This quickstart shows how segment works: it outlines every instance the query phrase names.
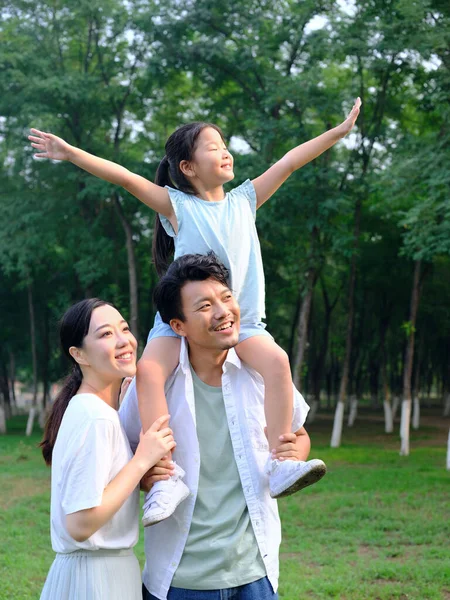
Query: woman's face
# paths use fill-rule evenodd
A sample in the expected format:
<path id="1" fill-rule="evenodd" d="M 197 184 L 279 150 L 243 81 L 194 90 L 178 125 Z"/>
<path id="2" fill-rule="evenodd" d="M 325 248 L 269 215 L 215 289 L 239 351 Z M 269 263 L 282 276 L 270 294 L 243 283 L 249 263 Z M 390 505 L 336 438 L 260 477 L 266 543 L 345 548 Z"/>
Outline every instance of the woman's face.
<path id="1" fill-rule="evenodd" d="M 104 381 L 119 379 L 129 376 L 134 376 L 136 371 L 136 357 L 137 341 L 131 332 L 127 323 L 122 316 L 113 306 L 104 305 L 93 309 L 88 333 L 85 337 L 81 348 L 72 347 L 70 350 L 72 355 L 84 371 L 88 371 L 90 375 L 97 375 Z"/>

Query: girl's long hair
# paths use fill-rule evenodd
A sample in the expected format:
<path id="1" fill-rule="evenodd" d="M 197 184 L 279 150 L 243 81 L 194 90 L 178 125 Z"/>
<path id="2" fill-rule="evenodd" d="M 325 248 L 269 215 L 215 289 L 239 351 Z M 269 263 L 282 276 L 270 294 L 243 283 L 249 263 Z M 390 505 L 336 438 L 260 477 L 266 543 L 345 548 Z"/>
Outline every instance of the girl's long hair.
<path id="1" fill-rule="evenodd" d="M 223 134 L 218 126 L 203 122 L 193 122 L 178 128 L 168 139 L 165 146 L 166 154 L 159 165 L 156 174 L 155 183 L 162 187 L 169 186 L 186 193 L 195 195 L 197 192 L 181 170 L 179 165 L 181 161 L 192 161 L 198 138 L 202 130 L 208 127 L 215 129 L 223 138 Z M 160 217 L 156 213 L 154 225 L 152 251 L 153 261 L 157 272 L 160 277 L 166 272 L 174 251 L 174 238 L 167 234 L 161 223 Z"/>
<path id="2" fill-rule="evenodd" d="M 110 303 L 94 298 L 80 301 L 68 309 L 60 321 L 59 331 L 62 348 L 65 354 L 73 364 L 71 372 L 66 378 L 50 410 L 44 430 L 43 437 L 40 445 L 45 462 L 50 466 L 52 461 L 52 454 L 62 419 L 71 399 L 77 392 L 83 380 L 81 369 L 69 352 L 70 347 L 82 347 L 83 341 L 88 333 L 93 309 Z"/>

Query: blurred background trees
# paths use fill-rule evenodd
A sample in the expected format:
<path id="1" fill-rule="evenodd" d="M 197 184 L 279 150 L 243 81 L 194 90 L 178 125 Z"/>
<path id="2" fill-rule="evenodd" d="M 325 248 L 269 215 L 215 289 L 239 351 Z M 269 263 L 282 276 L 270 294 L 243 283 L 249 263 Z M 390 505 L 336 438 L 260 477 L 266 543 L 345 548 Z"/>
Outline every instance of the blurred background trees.
<path id="1" fill-rule="evenodd" d="M 350 407 L 350 424 L 354 422 L 359 401 L 385 412 L 387 432 L 401 400 L 404 428 L 402 452 L 408 453 L 409 417 L 413 403 L 418 427 L 420 402 L 443 404 L 450 393 L 449 347 L 450 251 L 450 34 L 448 2 L 392 0 L 278 2 L 241 0 L 225 5 L 202 0 L 111 0 L 45 1 L 5 0 L 0 11 L 0 215 L 0 397 L 7 411 L 14 405 L 14 380 L 26 381 L 32 390 L 34 406 L 48 402 L 50 385 L 65 372 L 56 337 L 56 321 L 68 305 L 86 296 L 99 296 L 117 304 L 143 345 L 155 314 L 150 297 L 157 278 L 150 257 L 153 214 L 133 197 L 68 165 L 34 160 L 26 137 L 31 126 L 48 130 L 89 151 L 118 162 L 152 180 L 168 136 L 179 124 L 196 119 L 221 125 L 236 159 L 236 183 L 259 174 L 290 148 L 341 122 L 358 95 L 363 103 L 355 134 L 294 175 L 258 213 L 257 223 L 265 266 L 268 328 L 289 353 L 295 381 L 315 409 L 336 410 L 332 444 L 339 446 L 345 405 Z"/>

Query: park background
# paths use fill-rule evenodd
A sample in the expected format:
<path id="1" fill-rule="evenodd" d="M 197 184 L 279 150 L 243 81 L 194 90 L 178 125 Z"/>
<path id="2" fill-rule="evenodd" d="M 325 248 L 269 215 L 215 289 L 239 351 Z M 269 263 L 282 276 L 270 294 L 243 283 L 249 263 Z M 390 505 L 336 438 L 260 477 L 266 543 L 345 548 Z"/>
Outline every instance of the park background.
<path id="1" fill-rule="evenodd" d="M 47 0 L 3 0 L 0 9 L 0 409 L 0 468 L 0 599 L 37 598 L 52 558 L 49 537 L 49 474 L 36 448 L 41 430 L 26 415 L 39 418 L 54 396 L 53 386 L 68 368 L 58 349 L 57 321 L 69 304 L 92 295 L 114 302 L 129 320 L 142 348 L 153 321 L 152 291 L 157 279 L 151 260 L 153 213 L 130 195 L 67 164 L 34 160 L 27 137 L 30 126 L 52 132 L 78 146 L 153 179 L 168 136 L 178 125 L 196 119 L 220 124 L 235 158 L 235 184 L 256 176 L 292 147 L 342 122 L 358 95 L 363 104 L 356 128 L 344 141 L 292 176 L 256 216 L 265 268 L 268 328 L 290 355 L 294 380 L 313 408 L 308 425 L 315 453 L 329 463 L 329 474 L 320 484 L 280 503 L 283 525 L 281 598 L 404 599 L 450 599 L 449 541 L 450 485 L 446 453 L 450 408 L 450 7 L 446 0 L 291 1 L 241 0 L 225 3 L 202 0 Z"/>

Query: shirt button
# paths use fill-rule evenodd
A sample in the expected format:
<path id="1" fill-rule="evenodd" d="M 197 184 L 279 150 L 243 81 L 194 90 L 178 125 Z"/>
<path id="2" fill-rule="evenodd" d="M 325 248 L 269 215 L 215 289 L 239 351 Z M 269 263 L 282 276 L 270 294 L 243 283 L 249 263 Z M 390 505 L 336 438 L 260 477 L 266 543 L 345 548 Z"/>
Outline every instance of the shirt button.
<path id="1" fill-rule="evenodd" d="M 175 568 L 176 566 L 177 568 L 177 563 L 173 562 L 172 561 L 171 566 Z"/>

